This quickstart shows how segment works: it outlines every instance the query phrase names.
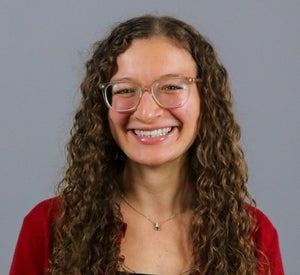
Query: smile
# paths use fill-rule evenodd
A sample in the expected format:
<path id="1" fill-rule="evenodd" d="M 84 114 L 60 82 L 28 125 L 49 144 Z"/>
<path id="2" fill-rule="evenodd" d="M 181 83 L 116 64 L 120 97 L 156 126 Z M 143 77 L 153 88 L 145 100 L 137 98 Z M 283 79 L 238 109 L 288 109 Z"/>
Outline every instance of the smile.
<path id="1" fill-rule="evenodd" d="M 167 127 L 167 128 L 158 129 L 150 131 L 136 130 L 134 130 L 134 132 L 137 136 L 142 137 L 154 137 L 152 138 L 156 137 L 163 136 L 167 134 L 171 131 L 172 128 L 171 127 Z"/>

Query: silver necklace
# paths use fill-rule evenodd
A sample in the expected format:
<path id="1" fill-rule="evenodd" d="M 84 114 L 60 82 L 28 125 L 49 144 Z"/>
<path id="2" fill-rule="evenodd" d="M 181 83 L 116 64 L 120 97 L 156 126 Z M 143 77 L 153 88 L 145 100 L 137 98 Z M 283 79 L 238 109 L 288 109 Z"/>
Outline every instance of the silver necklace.
<path id="1" fill-rule="evenodd" d="M 161 221 L 154 221 L 144 214 L 138 210 L 132 205 L 129 202 L 125 197 L 124 195 L 121 195 L 122 200 L 133 210 L 140 215 L 146 219 L 153 225 L 153 229 L 156 231 L 160 231 L 161 229 L 162 224 L 163 224 L 181 214 L 180 212 L 178 213 L 173 214 L 169 217 Z"/>

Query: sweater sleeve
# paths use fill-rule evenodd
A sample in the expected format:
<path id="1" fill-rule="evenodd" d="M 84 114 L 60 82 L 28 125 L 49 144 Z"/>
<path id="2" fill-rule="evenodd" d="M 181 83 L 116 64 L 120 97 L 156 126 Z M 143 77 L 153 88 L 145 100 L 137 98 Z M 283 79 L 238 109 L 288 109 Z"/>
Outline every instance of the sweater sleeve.
<path id="1" fill-rule="evenodd" d="M 272 275 L 284 275 L 283 263 L 282 261 L 279 243 L 279 239 L 277 231 L 271 222 L 266 215 L 256 208 L 255 211 L 258 224 L 258 229 L 255 235 L 255 240 L 260 251 L 260 254 L 258 255 L 259 265 L 259 274 L 262 275 L 268 274 L 268 270 L 270 269 Z"/>
<path id="2" fill-rule="evenodd" d="M 49 253 L 51 244 L 50 241 L 51 227 L 53 223 L 53 218 L 55 212 L 53 206 L 57 204 L 57 199 L 49 199 L 40 203 L 30 211 L 28 215 L 24 218 L 18 239 L 13 258 L 9 275 L 29 274 L 36 275 L 46 274 L 49 264 Z M 57 211 L 57 206 L 54 207 Z"/>

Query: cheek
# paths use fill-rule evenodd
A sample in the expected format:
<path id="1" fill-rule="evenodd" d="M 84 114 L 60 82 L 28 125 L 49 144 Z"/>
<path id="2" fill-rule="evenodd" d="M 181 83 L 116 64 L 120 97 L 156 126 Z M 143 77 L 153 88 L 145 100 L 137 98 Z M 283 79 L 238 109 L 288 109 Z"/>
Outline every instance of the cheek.
<path id="1" fill-rule="evenodd" d="M 194 119 L 190 119 L 197 125 L 195 125 L 198 129 L 199 120 L 200 122 L 201 110 L 201 102 L 198 90 L 197 92 L 195 92 L 194 96 L 191 101 L 191 105 L 192 106 L 188 107 L 188 112 L 189 110 L 191 117 Z"/>
<path id="2" fill-rule="evenodd" d="M 184 130 L 187 134 L 186 138 L 195 138 L 199 130 L 200 114 L 200 100 L 198 99 L 193 99 L 195 100 L 188 102 L 191 104 L 186 105 L 184 109 L 178 114 L 178 118 L 179 118 L 179 116 L 182 123 L 182 127 L 186 130 Z"/>
<path id="3" fill-rule="evenodd" d="M 190 99 L 184 107 L 182 111 L 182 117 L 183 121 L 191 127 L 194 126 L 194 127 L 198 127 L 198 122 L 200 118 L 200 100 L 199 96 L 195 96 L 191 98 Z"/>
<path id="4" fill-rule="evenodd" d="M 130 114 L 126 113 L 118 113 L 110 110 L 109 113 L 108 117 L 110 130 L 114 138 L 115 140 L 119 134 L 123 131 L 126 130 L 126 126 L 129 120 Z"/>

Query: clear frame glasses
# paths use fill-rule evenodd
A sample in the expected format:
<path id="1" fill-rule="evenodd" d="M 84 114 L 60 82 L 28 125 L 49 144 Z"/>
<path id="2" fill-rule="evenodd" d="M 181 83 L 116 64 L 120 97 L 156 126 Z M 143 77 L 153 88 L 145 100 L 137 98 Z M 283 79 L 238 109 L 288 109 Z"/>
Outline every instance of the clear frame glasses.
<path id="1" fill-rule="evenodd" d="M 143 88 L 139 83 L 128 80 L 114 81 L 100 85 L 107 106 L 117 112 L 125 112 L 132 111 L 136 109 L 144 92 L 149 92 L 157 104 L 162 107 L 167 109 L 178 108 L 184 105 L 188 99 L 190 91 L 190 85 L 197 82 L 201 82 L 199 78 L 180 76 L 165 76 L 153 82 L 150 88 Z"/>

